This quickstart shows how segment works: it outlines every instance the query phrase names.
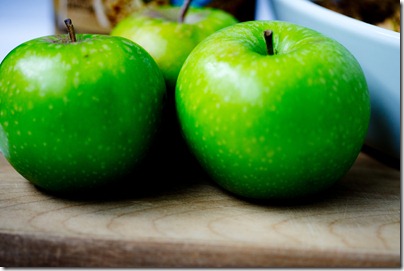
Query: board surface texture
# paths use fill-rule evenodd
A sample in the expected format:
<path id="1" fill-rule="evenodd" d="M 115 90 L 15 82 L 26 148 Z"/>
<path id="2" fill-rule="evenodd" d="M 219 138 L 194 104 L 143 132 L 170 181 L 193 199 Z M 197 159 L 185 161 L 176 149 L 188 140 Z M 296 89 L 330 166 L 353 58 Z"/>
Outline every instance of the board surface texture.
<path id="1" fill-rule="evenodd" d="M 362 152 L 348 174 L 322 197 L 298 204 L 277 204 L 253 202 L 235 197 L 216 186 L 206 175 L 198 173 L 184 181 L 164 180 L 163 188 L 136 192 L 136 186 L 121 189 L 126 191 L 119 196 L 65 198 L 43 193 L 21 177 L 0 155 L 0 266 L 37 267 L 51 266 L 74 267 L 400 267 L 400 171 L 379 162 Z"/>

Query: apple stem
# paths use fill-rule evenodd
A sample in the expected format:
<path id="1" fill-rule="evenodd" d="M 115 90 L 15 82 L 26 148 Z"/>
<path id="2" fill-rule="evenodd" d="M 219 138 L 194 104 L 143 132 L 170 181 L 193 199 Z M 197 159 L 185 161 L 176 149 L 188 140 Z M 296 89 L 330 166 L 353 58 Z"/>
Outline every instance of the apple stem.
<path id="1" fill-rule="evenodd" d="M 191 0 L 184 0 L 184 2 L 181 9 L 179 19 L 178 17 L 178 22 L 181 23 L 183 23 L 185 21 L 186 13 L 188 12 L 191 2 Z"/>
<path id="2" fill-rule="evenodd" d="M 71 42 L 76 42 L 76 36 L 75 32 L 74 27 L 70 18 L 68 18 L 63 21 L 65 22 L 70 38 Z"/>
<path id="3" fill-rule="evenodd" d="M 265 30 L 264 33 L 265 40 L 266 44 L 267 50 L 268 55 L 274 55 L 273 38 L 273 32 L 270 30 Z"/>

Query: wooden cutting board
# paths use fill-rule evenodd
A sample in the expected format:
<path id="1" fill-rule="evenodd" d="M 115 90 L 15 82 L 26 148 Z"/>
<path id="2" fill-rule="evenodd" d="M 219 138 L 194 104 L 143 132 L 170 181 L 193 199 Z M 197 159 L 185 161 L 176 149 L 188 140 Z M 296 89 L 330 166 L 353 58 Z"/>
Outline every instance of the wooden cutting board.
<path id="1" fill-rule="evenodd" d="M 341 181 L 322 197 L 300 204 L 277 204 L 250 202 L 230 195 L 213 184 L 206 175 L 198 173 L 187 181 L 162 180 L 166 185 L 161 189 L 150 189 L 143 193 L 127 191 L 120 196 L 68 199 L 42 193 L 23 178 L 0 156 L 0 266 L 38 267 L 49 266 L 78 267 L 397 267 L 401 266 L 400 251 L 400 171 L 385 165 L 361 152 L 353 168 Z"/>

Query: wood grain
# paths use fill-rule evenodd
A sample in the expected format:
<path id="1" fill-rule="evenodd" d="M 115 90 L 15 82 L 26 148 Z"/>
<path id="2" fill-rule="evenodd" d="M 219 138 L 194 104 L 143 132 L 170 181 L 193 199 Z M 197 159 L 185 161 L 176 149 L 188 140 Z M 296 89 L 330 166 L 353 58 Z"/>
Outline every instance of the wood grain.
<path id="1" fill-rule="evenodd" d="M 151 189 L 145 193 L 122 191 L 122 197 L 88 198 L 63 198 L 41 192 L 20 176 L 1 156 L 0 161 L 0 266 L 37 267 L 49 266 L 78 267 L 397 267 L 401 266 L 400 253 L 400 171 L 384 165 L 361 153 L 352 169 L 343 179 L 322 197 L 298 204 L 278 204 L 251 202 L 233 196 L 216 187 L 204 174 L 199 174 L 187 182 L 175 182 L 155 191 Z"/>

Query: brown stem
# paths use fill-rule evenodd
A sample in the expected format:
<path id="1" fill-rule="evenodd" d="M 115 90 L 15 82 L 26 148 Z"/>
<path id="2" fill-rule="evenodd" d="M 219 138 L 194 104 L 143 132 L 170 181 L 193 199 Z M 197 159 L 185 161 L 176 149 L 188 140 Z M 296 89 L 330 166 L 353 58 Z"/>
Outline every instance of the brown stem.
<path id="1" fill-rule="evenodd" d="M 185 0 L 182 6 L 178 20 L 179 23 L 183 23 L 185 20 L 186 14 L 189 9 L 191 2 L 191 0 Z"/>
<path id="2" fill-rule="evenodd" d="M 76 36 L 75 32 L 74 27 L 70 18 L 66 19 L 64 21 L 66 25 L 70 38 L 71 42 L 76 42 Z"/>
<path id="3" fill-rule="evenodd" d="M 265 40 L 266 44 L 267 50 L 268 55 L 274 55 L 273 38 L 273 32 L 270 30 L 265 30 L 264 33 Z"/>

